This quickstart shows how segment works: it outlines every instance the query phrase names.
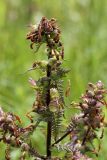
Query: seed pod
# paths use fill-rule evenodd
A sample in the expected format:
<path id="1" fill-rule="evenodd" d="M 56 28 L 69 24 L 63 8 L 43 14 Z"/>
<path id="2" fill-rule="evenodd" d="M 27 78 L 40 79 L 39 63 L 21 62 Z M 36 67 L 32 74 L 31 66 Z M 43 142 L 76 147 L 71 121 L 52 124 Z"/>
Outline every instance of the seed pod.
<path id="1" fill-rule="evenodd" d="M 70 89 L 71 85 L 70 80 L 68 80 L 67 89 L 66 87 L 65 95 L 66 97 L 70 96 Z"/>

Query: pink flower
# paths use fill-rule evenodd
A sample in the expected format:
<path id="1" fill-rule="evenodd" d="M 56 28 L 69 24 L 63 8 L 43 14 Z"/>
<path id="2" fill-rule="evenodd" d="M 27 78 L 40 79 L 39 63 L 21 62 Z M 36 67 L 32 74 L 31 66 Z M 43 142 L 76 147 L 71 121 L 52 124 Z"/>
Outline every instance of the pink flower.
<path id="1" fill-rule="evenodd" d="M 36 86 L 36 81 L 31 78 L 29 78 L 29 82 L 32 86 Z"/>

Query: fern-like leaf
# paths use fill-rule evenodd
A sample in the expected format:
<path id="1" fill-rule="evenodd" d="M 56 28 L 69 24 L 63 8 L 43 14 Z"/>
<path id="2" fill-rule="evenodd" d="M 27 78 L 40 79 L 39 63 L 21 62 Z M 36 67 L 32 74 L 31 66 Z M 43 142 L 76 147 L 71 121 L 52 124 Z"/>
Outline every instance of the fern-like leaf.
<path id="1" fill-rule="evenodd" d="M 52 121 L 52 131 L 54 138 L 55 141 L 58 139 L 59 133 L 61 126 L 62 118 L 63 114 L 63 110 L 59 111 L 58 111 L 53 114 Z"/>
<path id="2" fill-rule="evenodd" d="M 60 98 L 61 101 L 64 106 L 65 106 L 64 95 L 63 80 L 59 80 L 55 83 L 57 84 L 57 88 Z"/>

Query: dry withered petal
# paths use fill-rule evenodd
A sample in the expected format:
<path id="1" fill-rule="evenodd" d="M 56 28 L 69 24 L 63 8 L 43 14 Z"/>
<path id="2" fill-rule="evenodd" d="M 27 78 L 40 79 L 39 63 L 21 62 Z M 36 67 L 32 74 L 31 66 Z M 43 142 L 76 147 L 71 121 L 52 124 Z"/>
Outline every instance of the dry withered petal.
<path id="1" fill-rule="evenodd" d="M 56 51 L 60 54 L 55 56 L 58 58 L 58 60 L 60 55 L 63 60 L 64 56 L 64 49 L 63 45 L 60 40 L 60 33 L 61 33 L 59 28 L 58 27 L 56 23 L 56 20 L 53 18 L 49 20 L 45 17 L 43 17 L 40 22 L 38 26 L 39 27 L 34 28 L 36 27 L 31 27 L 31 31 L 28 33 L 26 38 L 31 41 L 31 45 L 30 46 L 32 50 L 33 48 L 33 46 L 34 44 L 38 46 L 39 48 L 42 43 L 46 43 L 48 48 L 51 50 L 53 50 L 55 53 Z"/>

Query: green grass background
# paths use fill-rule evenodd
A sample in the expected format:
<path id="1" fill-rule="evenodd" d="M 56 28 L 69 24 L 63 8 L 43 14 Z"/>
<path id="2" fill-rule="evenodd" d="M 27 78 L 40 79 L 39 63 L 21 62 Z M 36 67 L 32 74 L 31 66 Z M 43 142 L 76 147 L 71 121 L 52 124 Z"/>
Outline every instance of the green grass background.
<path id="1" fill-rule="evenodd" d="M 16 0 L 0 0 L 0 105 L 7 111 L 12 111 L 16 113 L 22 117 L 23 123 L 28 123 L 25 113 L 30 110 L 35 99 L 35 95 L 30 86 L 28 82 L 28 78 L 31 77 L 37 79 L 41 73 L 35 72 L 23 74 L 32 64 L 35 60 L 47 58 L 44 52 L 45 46 L 42 47 L 38 53 L 34 54 L 32 50 L 29 47 L 29 43 L 26 39 L 26 34 L 29 30 L 27 26 L 32 23 L 39 22 L 42 16 L 45 16 L 49 18 L 53 17 L 57 19 L 62 32 L 62 37 L 61 37 L 65 47 L 65 58 L 64 65 L 71 69 L 71 73 L 67 76 L 71 81 L 71 95 L 67 101 L 68 104 L 73 100 L 78 100 L 82 92 L 84 92 L 88 82 L 95 82 L 99 80 L 103 81 L 107 89 L 107 0 Z M 41 152 L 45 152 L 44 146 L 45 140 L 44 135 L 38 130 L 33 139 L 36 146 Z M 107 160 L 107 131 L 105 131 L 105 135 L 103 141 L 99 157 L 94 159 L 103 160 Z M 5 150 L 1 149 L 5 147 L 2 143 L 0 146 L 0 159 L 4 160 L 4 151 Z M 19 151 L 14 150 L 12 153 L 13 160 L 17 160 L 18 154 Z M 67 80 L 65 78 L 65 83 Z M 107 112 L 105 109 L 105 114 Z"/>

